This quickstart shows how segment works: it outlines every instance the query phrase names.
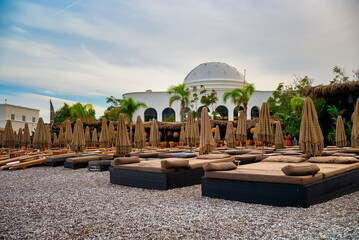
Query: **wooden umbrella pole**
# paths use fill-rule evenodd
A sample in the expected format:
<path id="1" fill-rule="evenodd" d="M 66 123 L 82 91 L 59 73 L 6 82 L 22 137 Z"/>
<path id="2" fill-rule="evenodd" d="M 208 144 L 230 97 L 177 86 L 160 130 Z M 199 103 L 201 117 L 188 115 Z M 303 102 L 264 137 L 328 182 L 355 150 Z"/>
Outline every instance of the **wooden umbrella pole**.
<path id="1" fill-rule="evenodd" d="M 240 151 L 242 151 L 242 141 L 240 141 Z"/>
<path id="2" fill-rule="evenodd" d="M 262 157 L 264 154 L 264 142 L 262 145 Z"/>

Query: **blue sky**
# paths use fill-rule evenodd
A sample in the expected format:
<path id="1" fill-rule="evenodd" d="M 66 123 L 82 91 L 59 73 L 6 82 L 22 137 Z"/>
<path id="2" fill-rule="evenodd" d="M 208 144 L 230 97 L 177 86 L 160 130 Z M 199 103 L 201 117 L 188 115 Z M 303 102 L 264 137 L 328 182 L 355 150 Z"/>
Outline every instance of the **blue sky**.
<path id="1" fill-rule="evenodd" d="M 258 90 L 274 90 L 279 82 L 291 83 L 294 75 L 312 77 L 315 84 L 326 84 L 333 78 L 332 69 L 335 65 L 342 66 L 350 77 L 353 69 L 359 68 L 359 1 L 334 1 L 238 1 L 220 0 L 194 1 L 190 0 L 178 1 L 114 1 L 79 0 L 35 1 L 0 0 L 0 101 L 40 109 L 40 114 L 47 122 L 49 118 L 49 109 L 48 102 L 51 97 L 56 109 L 62 106 L 63 102 L 73 103 L 77 101 L 94 104 L 98 116 L 102 115 L 106 107 L 105 98 L 111 96 L 121 97 L 123 93 L 151 89 L 155 91 L 164 91 L 171 85 L 182 83 L 187 73 L 203 62 L 217 61 L 224 62 L 236 67 L 241 73 L 245 68 L 247 81 L 254 83 Z"/>

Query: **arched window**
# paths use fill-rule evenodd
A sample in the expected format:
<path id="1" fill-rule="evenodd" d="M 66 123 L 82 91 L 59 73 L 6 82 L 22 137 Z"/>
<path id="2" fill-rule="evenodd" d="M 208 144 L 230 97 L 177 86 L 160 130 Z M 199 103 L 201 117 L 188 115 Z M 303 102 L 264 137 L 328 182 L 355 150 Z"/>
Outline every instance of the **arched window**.
<path id="1" fill-rule="evenodd" d="M 243 106 L 240 106 L 238 111 L 238 107 L 235 107 L 234 110 L 234 114 L 233 117 L 234 115 L 234 120 L 238 120 L 239 112 L 242 110 L 244 110 Z"/>
<path id="2" fill-rule="evenodd" d="M 176 117 L 175 119 L 175 111 L 171 108 L 165 108 L 162 112 L 162 121 L 175 121 Z"/>
<path id="3" fill-rule="evenodd" d="M 259 107 L 255 106 L 254 105 L 251 109 L 251 119 L 256 118 L 260 117 L 259 116 Z"/>
<path id="4" fill-rule="evenodd" d="M 227 107 L 226 107 L 222 105 L 221 105 L 217 107 L 216 110 L 219 114 L 220 116 L 220 120 L 228 121 L 228 111 Z"/>
<path id="5" fill-rule="evenodd" d="M 157 120 L 157 111 L 153 108 L 147 108 L 144 113 L 144 121 L 146 122 L 150 121 Z"/>
<path id="6" fill-rule="evenodd" d="M 198 108 L 197 112 L 199 117 L 201 117 L 201 113 L 204 106 L 202 106 Z M 209 107 L 208 109 L 207 107 L 208 111 L 209 113 L 210 111 Z"/>

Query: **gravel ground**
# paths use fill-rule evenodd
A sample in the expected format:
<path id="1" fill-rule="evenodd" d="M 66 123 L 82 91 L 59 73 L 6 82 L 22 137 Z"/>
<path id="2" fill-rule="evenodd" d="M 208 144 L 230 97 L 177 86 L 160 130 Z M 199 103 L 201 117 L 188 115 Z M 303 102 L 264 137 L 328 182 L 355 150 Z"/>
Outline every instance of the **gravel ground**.
<path id="1" fill-rule="evenodd" d="M 307 208 L 276 207 L 201 197 L 201 185 L 166 191 L 149 190 L 109 184 L 109 172 L 88 172 L 87 169 L 73 170 L 60 167 L 55 168 L 45 167 L 34 167 L 26 170 L 8 171 L 0 171 L 0 206 L 0 239 L 142 239 L 344 239 L 359 239 L 359 191 L 334 200 Z"/>

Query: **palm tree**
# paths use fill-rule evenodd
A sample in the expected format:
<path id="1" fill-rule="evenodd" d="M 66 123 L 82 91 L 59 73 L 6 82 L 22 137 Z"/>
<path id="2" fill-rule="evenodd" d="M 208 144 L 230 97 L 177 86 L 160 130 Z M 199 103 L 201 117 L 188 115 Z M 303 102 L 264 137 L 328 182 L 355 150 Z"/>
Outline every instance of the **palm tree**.
<path id="1" fill-rule="evenodd" d="M 183 84 L 179 84 L 178 86 L 172 86 L 168 89 L 169 95 L 170 93 L 169 106 L 171 107 L 174 101 L 179 101 L 181 102 L 181 121 L 183 122 L 185 118 L 185 113 L 186 107 L 189 103 L 190 91 L 186 89 L 184 82 Z"/>
<path id="2" fill-rule="evenodd" d="M 121 99 L 119 99 L 119 113 L 122 113 L 126 115 L 129 119 L 130 135 L 130 139 L 132 143 L 132 123 L 133 115 L 136 111 L 142 107 L 147 109 L 147 105 L 145 103 L 141 102 L 135 102 L 135 100 L 133 98 L 129 97 L 126 99 L 127 98 Z"/>
<path id="3" fill-rule="evenodd" d="M 78 103 L 74 104 L 70 107 L 71 119 L 76 119 L 80 118 L 83 122 L 94 121 L 95 119 L 95 111 L 92 104 L 85 104 Z"/>
<path id="4" fill-rule="evenodd" d="M 246 119 L 247 119 L 247 106 L 250 99 L 255 90 L 254 84 L 248 84 L 241 88 L 236 88 L 234 89 L 230 92 L 225 92 L 223 95 L 223 101 L 226 103 L 228 99 L 232 99 L 230 100 L 239 108 L 243 104 L 244 111 Z"/>

